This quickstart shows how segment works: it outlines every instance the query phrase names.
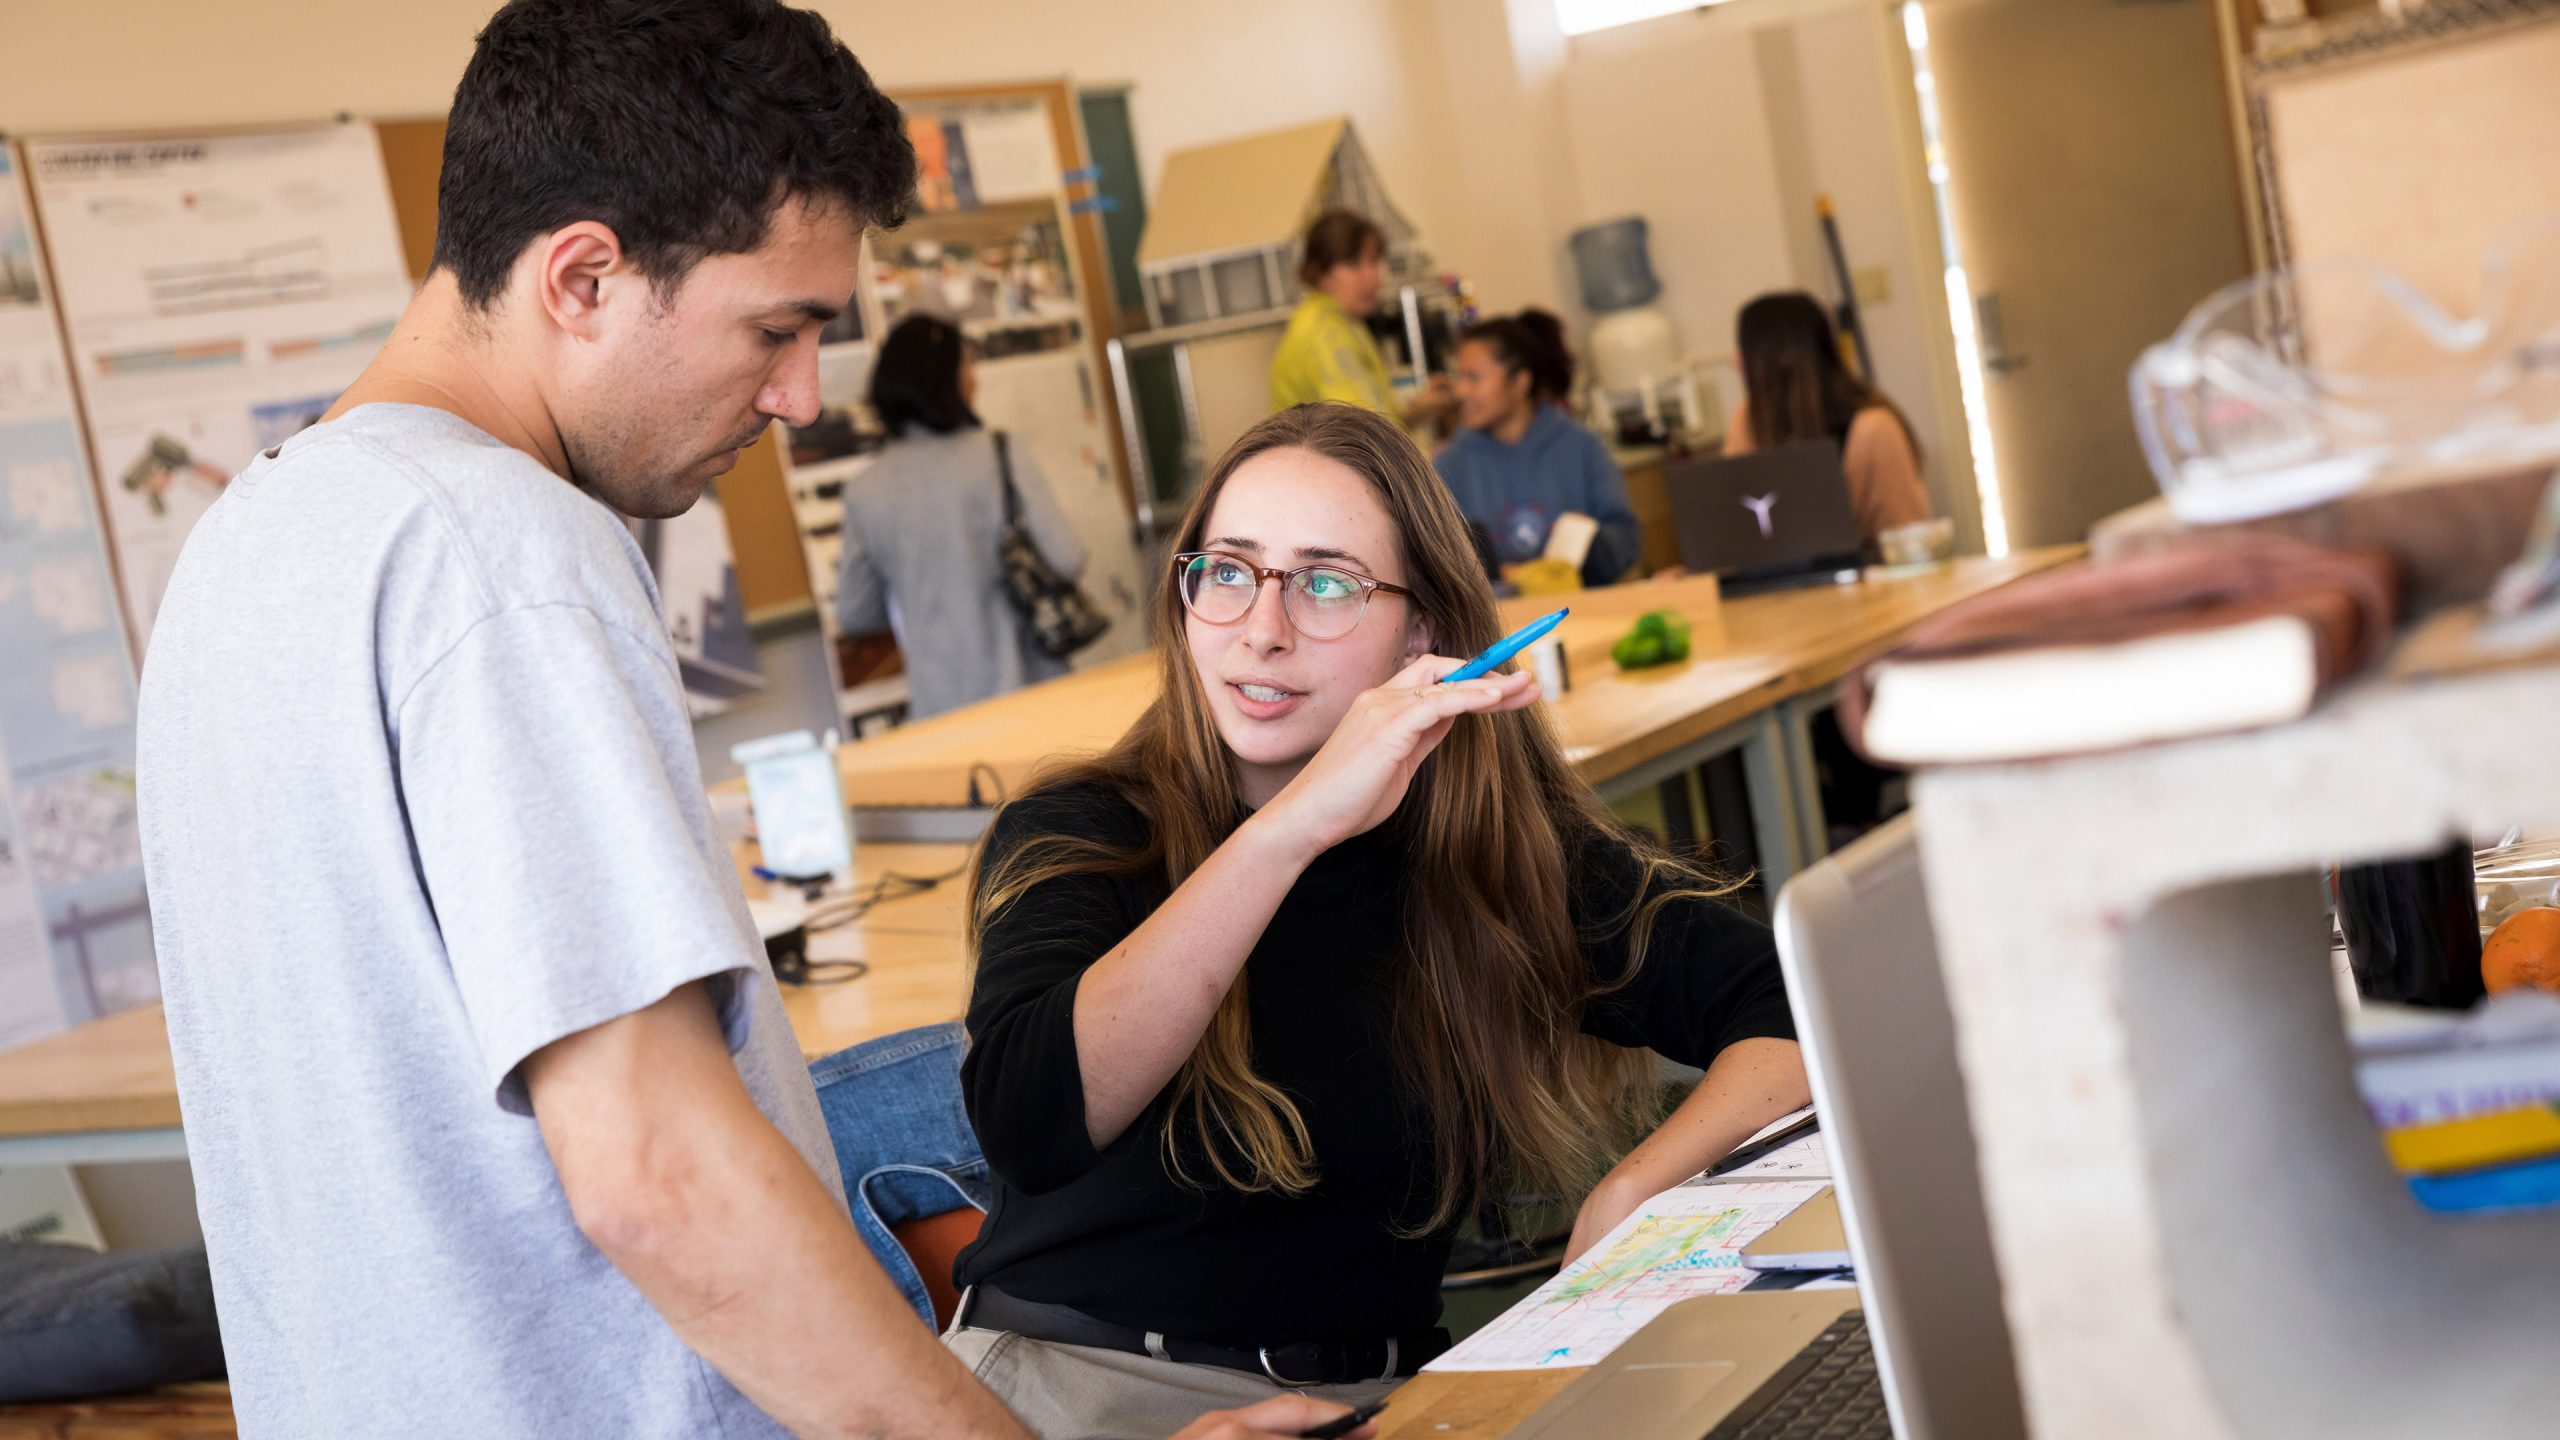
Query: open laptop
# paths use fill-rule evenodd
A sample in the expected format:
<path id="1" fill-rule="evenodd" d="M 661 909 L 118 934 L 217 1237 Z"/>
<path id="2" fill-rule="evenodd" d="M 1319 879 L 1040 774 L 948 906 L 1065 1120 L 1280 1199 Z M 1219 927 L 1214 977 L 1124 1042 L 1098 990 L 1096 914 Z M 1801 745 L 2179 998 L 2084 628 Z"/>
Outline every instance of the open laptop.
<path id="1" fill-rule="evenodd" d="M 1782 891 L 1775 919 L 1780 956 L 1805 1055 L 1859 1288 L 1699 1297 L 1667 1310 L 1512 1432 L 1542 1439 L 1693 1440 L 1763 1436 L 1897 1435 L 1902 1440 L 2006 1440 L 2027 1435 L 1979 1183 L 1975 1152 L 1910 816 L 1904 815 L 1804 873 Z"/>
<path id="2" fill-rule="evenodd" d="M 1692 571 L 1722 575 L 1728 595 L 1857 577 L 1862 542 L 1837 443 L 1821 440 L 1777 445 L 1735 457 L 1688 460 L 1666 466 L 1665 481 L 1684 566 Z"/>

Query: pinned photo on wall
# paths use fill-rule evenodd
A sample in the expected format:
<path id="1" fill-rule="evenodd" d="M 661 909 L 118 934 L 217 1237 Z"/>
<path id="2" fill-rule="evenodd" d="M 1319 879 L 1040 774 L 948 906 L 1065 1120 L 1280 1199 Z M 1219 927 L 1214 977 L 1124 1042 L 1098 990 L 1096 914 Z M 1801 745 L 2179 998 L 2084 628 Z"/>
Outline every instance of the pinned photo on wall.
<path id="1" fill-rule="evenodd" d="M 979 203 L 965 132 L 960 122 L 927 115 L 907 116 L 908 133 L 918 161 L 918 197 L 921 208 L 929 214 L 973 208 Z"/>

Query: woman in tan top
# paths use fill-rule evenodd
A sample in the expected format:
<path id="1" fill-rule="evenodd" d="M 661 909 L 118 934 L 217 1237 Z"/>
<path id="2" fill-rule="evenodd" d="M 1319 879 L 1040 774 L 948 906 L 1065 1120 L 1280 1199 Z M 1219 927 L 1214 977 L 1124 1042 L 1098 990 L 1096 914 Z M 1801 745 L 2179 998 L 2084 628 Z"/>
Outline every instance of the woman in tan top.
<path id="1" fill-rule="evenodd" d="M 1881 532 L 1931 517 L 1931 503 L 1920 473 L 1916 441 L 1897 406 L 1844 365 L 1830 319 L 1820 301 L 1804 292 L 1781 292 L 1759 296 L 1741 309 L 1737 325 L 1737 342 L 1746 395 L 1728 422 L 1723 454 L 1734 457 L 1766 444 L 1825 439 L 1840 443 L 1849 490 L 1864 544 L 1872 551 Z"/>

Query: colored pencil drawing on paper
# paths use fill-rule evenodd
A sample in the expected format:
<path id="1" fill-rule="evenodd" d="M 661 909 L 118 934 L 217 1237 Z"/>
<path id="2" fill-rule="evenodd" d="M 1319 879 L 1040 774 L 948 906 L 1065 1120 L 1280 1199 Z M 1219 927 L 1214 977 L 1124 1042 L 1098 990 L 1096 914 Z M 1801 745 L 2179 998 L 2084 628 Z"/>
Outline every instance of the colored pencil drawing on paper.
<path id="1" fill-rule="evenodd" d="M 1822 1181 L 1772 1181 L 1675 1188 L 1653 1198 L 1558 1275 L 1426 1368 L 1447 1371 L 1518 1370 L 1592 1365 L 1670 1305 L 1695 1296 L 1739 1291 L 1754 1275 L 1740 1265 L 1740 1249 L 1824 1187 Z"/>

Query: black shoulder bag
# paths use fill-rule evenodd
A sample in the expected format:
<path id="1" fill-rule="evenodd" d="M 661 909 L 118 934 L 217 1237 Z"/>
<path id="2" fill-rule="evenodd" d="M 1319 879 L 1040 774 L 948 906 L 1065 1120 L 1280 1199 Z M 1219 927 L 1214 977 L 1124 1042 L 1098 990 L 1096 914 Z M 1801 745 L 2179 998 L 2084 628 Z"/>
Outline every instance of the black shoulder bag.
<path id="1" fill-rule="evenodd" d="M 992 432 L 1004 502 L 1003 522 L 999 533 L 998 560 L 1007 599 L 1021 618 L 1034 645 L 1047 656 L 1063 659 L 1099 640 L 1111 623 L 1094 608 L 1076 583 L 1061 576 L 1040 552 L 1022 518 L 1020 500 L 1012 478 L 1006 434 Z"/>

